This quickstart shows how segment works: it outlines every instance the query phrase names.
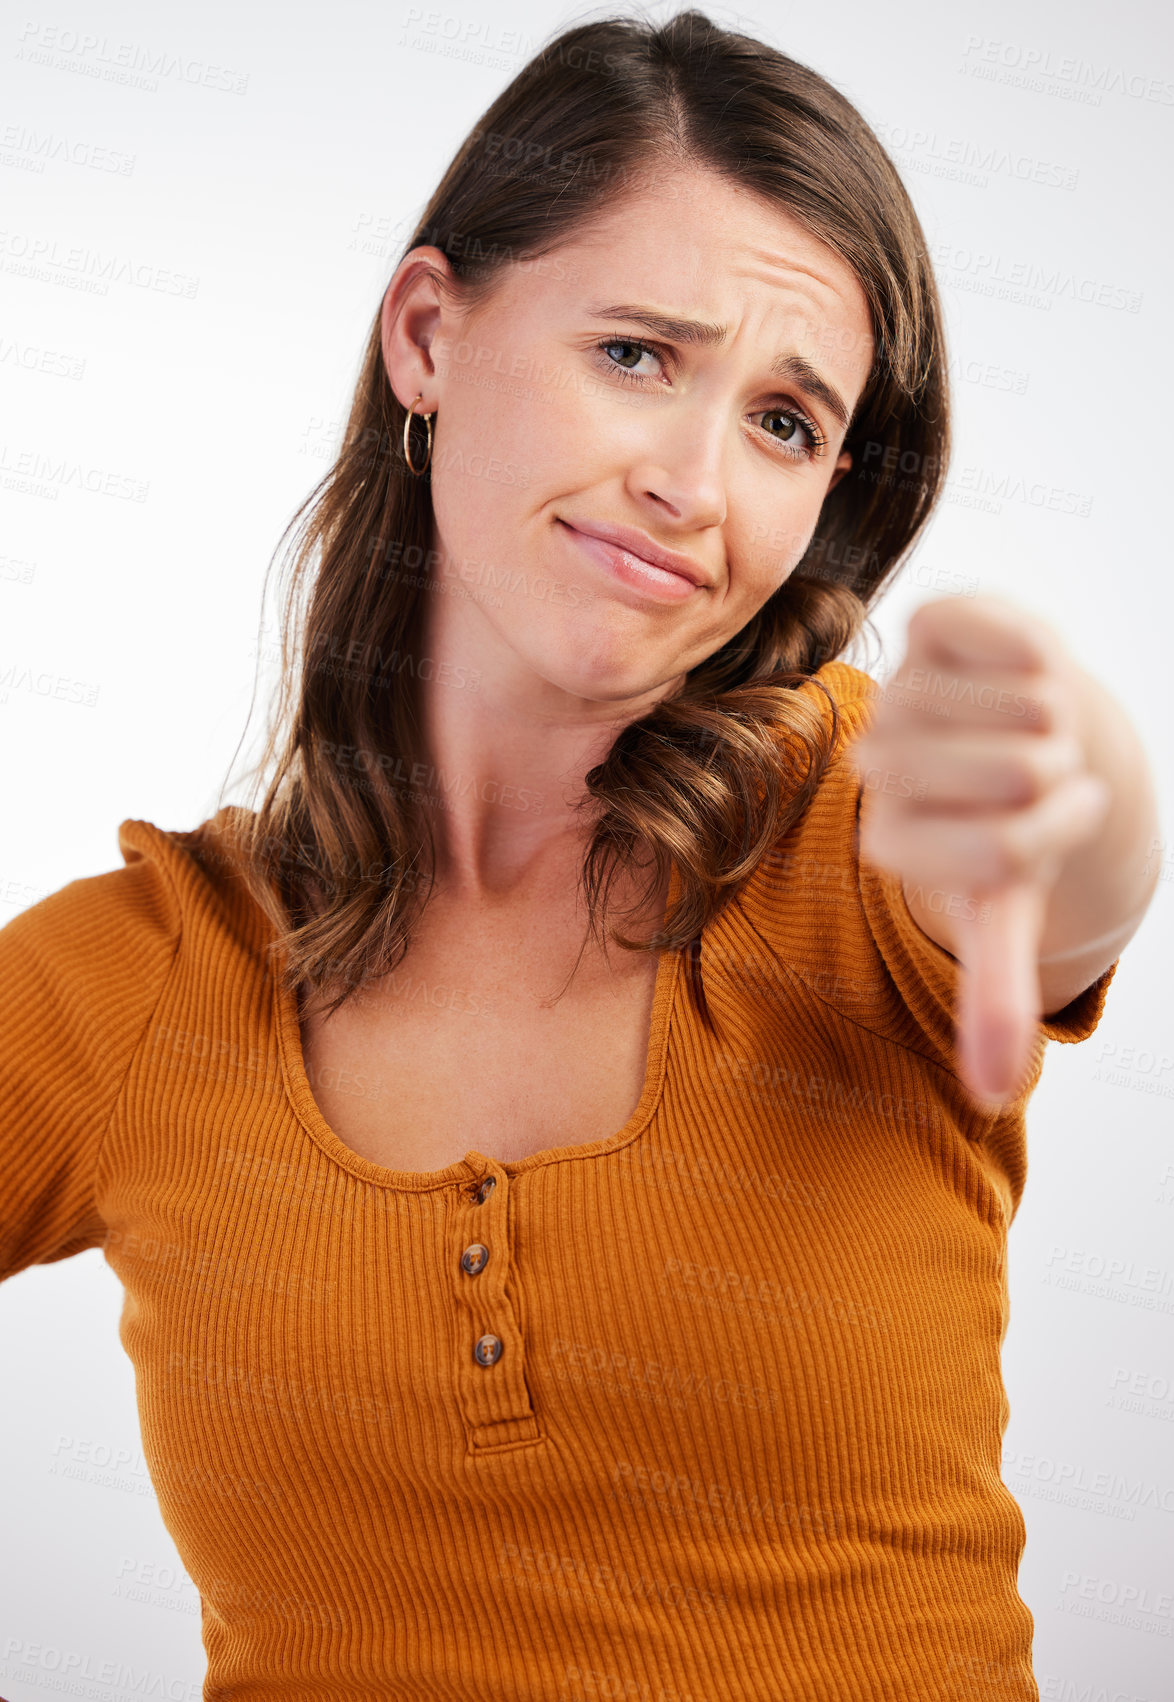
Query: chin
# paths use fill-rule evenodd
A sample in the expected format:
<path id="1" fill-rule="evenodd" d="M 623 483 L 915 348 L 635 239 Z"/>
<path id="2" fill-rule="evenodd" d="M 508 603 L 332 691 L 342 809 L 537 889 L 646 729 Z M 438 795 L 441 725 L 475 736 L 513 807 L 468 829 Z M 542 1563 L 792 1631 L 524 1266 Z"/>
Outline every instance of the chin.
<path id="1" fill-rule="evenodd" d="M 602 704 L 612 704 L 618 707 L 649 695 L 663 682 L 649 677 L 646 671 L 636 674 L 601 670 L 590 674 L 581 668 L 575 671 L 550 671 L 545 676 L 551 683 L 572 697 Z"/>
<path id="2" fill-rule="evenodd" d="M 653 693 L 677 674 L 649 667 L 647 659 L 638 664 L 626 646 L 599 644 L 594 656 L 581 637 L 571 641 L 568 653 L 531 657 L 529 662 L 544 679 L 570 696 L 604 704 L 622 705 Z"/>

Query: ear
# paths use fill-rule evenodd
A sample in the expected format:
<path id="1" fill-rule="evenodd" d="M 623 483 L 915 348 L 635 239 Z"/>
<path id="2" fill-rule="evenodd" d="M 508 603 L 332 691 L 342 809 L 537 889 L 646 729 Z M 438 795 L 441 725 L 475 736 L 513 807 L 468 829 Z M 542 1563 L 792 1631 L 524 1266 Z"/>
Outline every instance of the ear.
<path id="1" fill-rule="evenodd" d="M 381 345 L 384 368 L 392 388 L 406 408 L 408 399 L 435 386 L 437 371 L 430 349 L 438 331 L 443 312 L 435 280 L 436 271 L 451 273 L 451 264 L 441 251 L 426 245 L 412 250 L 399 265 L 385 292 L 381 310 Z M 435 410 L 437 403 L 430 398 L 425 404 L 425 411 Z"/>
<path id="2" fill-rule="evenodd" d="M 838 457 L 828 487 L 828 491 L 834 488 L 839 481 L 852 469 L 852 454 L 847 451 L 842 451 Z"/>

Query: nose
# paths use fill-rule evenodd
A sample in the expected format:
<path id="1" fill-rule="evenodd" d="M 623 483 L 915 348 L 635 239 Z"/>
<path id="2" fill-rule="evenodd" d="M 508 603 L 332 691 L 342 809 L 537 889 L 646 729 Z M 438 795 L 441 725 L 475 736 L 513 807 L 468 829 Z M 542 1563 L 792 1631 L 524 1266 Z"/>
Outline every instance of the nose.
<path id="1" fill-rule="evenodd" d="M 639 503 L 649 504 L 691 529 L 724 524 L 727 513 L 727 502 L 724 457 L 726 445 L 725 427 L 716 409 L 703 409 L 698 398 L 657 411 L 657 417 L 649 422 L 649 434 L 644 453 L 634 458 L 627 477 L 628 490 Z"/>

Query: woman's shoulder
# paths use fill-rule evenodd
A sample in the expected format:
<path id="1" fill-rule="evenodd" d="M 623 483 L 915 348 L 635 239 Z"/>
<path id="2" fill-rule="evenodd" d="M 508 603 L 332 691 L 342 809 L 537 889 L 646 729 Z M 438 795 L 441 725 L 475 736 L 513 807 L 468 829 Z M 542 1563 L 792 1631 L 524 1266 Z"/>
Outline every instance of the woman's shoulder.
<path id="1" fill-rule="evenodd" d="M 840 701 L 846 702 L 856 698 L 874 696 L 881 689 L 877 681 L 864 670 L 842 658 L 837 657 L 824 663 L 810 678 L 822 681 Z"/>
<path id="2" fill-rule="evenodd" d="M 839 756 L 847 740 L 860 732 L 873 711 L 871 707 L 883 688 L 872 676 L 859 667 L 837 657 L 825 663 L 797 689 L 822 708 L 828 725 L 831 721 L 829 698 L 834 701 L 839 721 L 839 731 L 834 754 Z"/>
<path id="3" fill-rule="evenodd" d="M 135 870 L 148 870 L 169 889 L 178 926 L 189 935 L 210 931 L 230 934 L 249 950 L 259 947 L 267 927 L 243 880 L 241 859 L 235 843 L 236 831 L 253 813 L 239 806 L 226 806 L 191 828 L 167 828 L 143 818 L 126 818 L 118 826 L 118 845 L 125 864 L 120 874 Z"/>
<path id="4" fill-rule="evenodd" d="M 124 985 L 128 997 L 149 983 L 185 940 L 208 928 L 230 931 L 247 944 L 259 937 L 259 916 L 235 873 L 229 846 L 234 813 L 231 807 L 189 829 L 169 829 L 146 819 L 125 818 L 115 832 L 122 865 L 76 878 L 32 902 L 0 928 L 0 967 L 14 973 L 18 962 L 36 960 L 45 976 L 60 984 L 106 986 L 112 991 Z"/>

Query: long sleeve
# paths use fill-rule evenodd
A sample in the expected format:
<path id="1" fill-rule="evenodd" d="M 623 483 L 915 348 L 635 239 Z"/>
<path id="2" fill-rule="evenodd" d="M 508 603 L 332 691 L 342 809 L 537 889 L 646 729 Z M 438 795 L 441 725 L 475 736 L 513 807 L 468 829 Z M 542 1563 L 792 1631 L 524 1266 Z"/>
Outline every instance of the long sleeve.
<path id="1" fill-rule="evenodd" d="M 165 875 L 157 864 L 124 845 L 125 867 L 73 881 L 26 909 L 0 929 L 0 1281 L 33 1264 L 54 1262 L 103 1243 L 105 1228 L 97 1203 L 97 1180 L 104 1136 L 134 1052 L 144 1035 L 179 941 L 179 910 Z"/>

